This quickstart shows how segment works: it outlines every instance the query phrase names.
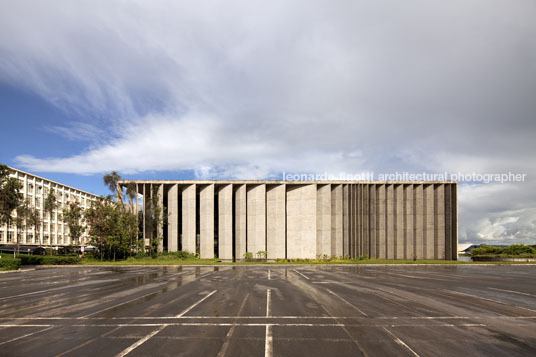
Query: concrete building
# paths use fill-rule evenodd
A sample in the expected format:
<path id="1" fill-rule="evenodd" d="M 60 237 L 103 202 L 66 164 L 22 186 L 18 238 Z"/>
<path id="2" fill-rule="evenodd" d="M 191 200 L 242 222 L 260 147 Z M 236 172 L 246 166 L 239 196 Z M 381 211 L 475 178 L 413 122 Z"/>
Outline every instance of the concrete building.
<path id="1" fill-rule="evenodd" d="M 457 259 L 457 182 L 383 182 L 341 181 L 309 182 L 264 181 L 120 181 L 123 186 L 131 182 L 135 183 L 139 194 L 145 198 L 145 204 L 136 201 L 136 205 L 142 205 L 144 210 L 143 236 L 147 238 L 155 236 L 146 208 L 153 199 L 166 209 L 167 219 L 158 235 L 164 237 L 160 249 L 170 251 L 180 250 L 199 253 L 202 258 L 218 258 L 229 261 L 243 259 L 245 253 L 267 252 L 268 260 L 280 258 L 286 259 L 340 256 L 358 257 L 363 256 L 392 259 Z"/>
<path id="2" fill-rule="evenodd" d="M 84 232 L 80 242 L 73 242 L 70 237 L 68 227 L 62 220 L 63 211 L 69 202 L 78 202 L 82 208 L 86 208 L 90 206 L 92 200 L 95 200 L 98 196 L 54 181 L 12 168 L 10 168 L 10 176 L 18 179 L 23 186 L 22 191 L 24 198 L 28 200 L 31 207 L 35 207 L 39 212 L 41 220 L 41 224 L 37 233 L 34 228 L 27 225 L 23 229 L 19 230 L 15 224 L 16 212 L 13 212 L 10 228 L 5 224 L 0 226 L 0 244 L 5 244 L 9 245 L 18 243 L 26 245 L 45 246 L 84 245 L 88 244 L 88 239 L 87 232 Z M 57 199 L 58 208 L 53 211 L 51 218 L 44 210 L 44 203 L 47 197 L 51 187 Z"/>

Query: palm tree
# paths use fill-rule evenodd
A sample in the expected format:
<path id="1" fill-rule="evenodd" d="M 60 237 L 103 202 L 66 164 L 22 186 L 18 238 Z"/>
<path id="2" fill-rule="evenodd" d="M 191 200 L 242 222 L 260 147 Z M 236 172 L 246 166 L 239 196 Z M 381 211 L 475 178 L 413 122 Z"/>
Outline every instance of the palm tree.
<path id="1" fill-rule="evenodd" d="M 122 202 L 122 192 L 119 190 L 118 183 L 121 179 L 121 177 L 116 171 L 112 171 L 112 172 L 103 176 L 103 180 L 105 185 L 107 186 L 112 193 L 114 193 L 118 201 Z"/>

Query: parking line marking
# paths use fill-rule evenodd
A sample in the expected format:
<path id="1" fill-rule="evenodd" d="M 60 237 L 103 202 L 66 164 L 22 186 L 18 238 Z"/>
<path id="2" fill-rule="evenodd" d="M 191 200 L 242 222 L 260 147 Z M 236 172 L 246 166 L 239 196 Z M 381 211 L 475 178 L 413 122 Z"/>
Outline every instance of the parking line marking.
<path id="1" fill-rule="evenodd" d="M 526 310 L 533 312 L 536 312 L 536 310 L 520 306 L 514 305 L 510 305 L 510 304 L 495 300 L 471 294 L 459 292 L 457 291 L 445 289 L 440 289 L 447 292 L 464 296 L 468 296 L 488 301 L 492 302 L 506 306 L 513 307 Z"/>
<path id="2" fill-rule="evenodd" d="M 30 333 L 14 338 L 7 341 L 1 342 L 0 345 L 3 345 L 8 343 L 13 342 L 20 339 L 31 336 L 35 334 L 40 333 L 51 329 L 55 326 L 50 326 L 46 328 L 41 330 Z M 25 325 L 23 326 L 28 326 L 26 325 Z"/>
<path id="3" fill-rule="evenodd" d="M 160 291 L 155 291 L 157 292 L 153 292 L 145 294 L 139 297 L 137 297 L 127 301 L 119 303 L 110 307 L 105 308 L 95 312 L 85 315 L 81 317 L 82 319 L 87 318 L 93 315 L 96 315 L 105 311 L 115 308 L 119 306 L 124 305 L 129 303 L 143 298 L 154 294 L 160 293 Z"/>
<path id="4" fill-rule="evenodd" d="M 303 277 L 308 280 L 309 280 L 311 279 L 295 269 L 292 270 L 297 273 Z"/>
<path id="5" fill-rule="evenodd" d="M 168 325 L 162 325 L 162 326 L 153 331 L 124 350 L 115 356 L 117 357 L 121 357 L 125 356 L 138 347 L 147 341 L 165 328 Z"/>
<path id="6" fill-rule="evenodd" d="M 267 289 L 266 306 L 266 317 L 269 317 L 271 314 L 271 289 Z"/>
<path id="7" fill-rule="evenodd" d="M 488 287 L 488 289 L 499 291 L 502 291 L 512 293 L 528 296 L 536 296 L 536 295 L 531 294 L 522 292 L 515 291 L 503 289 L 495 288 L 492 287 Z"/>
<path id="8" fill-rule="evenodd" d="M 326 289 L 329 293 L 337 297 L 348 305 L 355 309 L 356 311 L 360 312 L 363 316 L 368 317 L 368 315 L 360 309 L 351 303 L 349 302 L 345 299 L 332 291 L 328 289 Z"/>
<path id="9" fill-rule="evenodd" d="M 214 294 L 217 290 L 215 290 L 208 294 L 200 300 L 189 307 L 179 314 L 174 317 L 178 318 L 181 317 L 187 313 L 205 300 L 207 299 Z"/>
<path id="10" fill-rule="evenodd" d="M 273 342 L 272 329 L 272 325 L 266 325 L 265 340 L 265 357 L 271 357 L 273 354 Z"/>
<path id="11" fill-rule="evenodd" d="M 409 351 L 416 357 L 420 357 L 416 352 L 399 338 L 390 331 L 385 327 L 382 328 L 391 335 L 396 343 L 404 347 Z"/>
<path id="12" fill-rule="evenodd" d="M 271 280 L 271 271 L 272 270 L 268 269 L 268 280 Z"/>

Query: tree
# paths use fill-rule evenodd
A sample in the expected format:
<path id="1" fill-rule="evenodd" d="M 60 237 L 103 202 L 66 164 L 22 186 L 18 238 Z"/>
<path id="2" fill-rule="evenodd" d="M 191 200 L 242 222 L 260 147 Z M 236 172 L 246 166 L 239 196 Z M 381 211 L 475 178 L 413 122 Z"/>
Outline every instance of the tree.
<path id="1" fill-rule="evenodd" d="M 23 187 L 22 183 L 16 178 L 8 176 L 10 171 L 8 167 L 0 164 L 0 224 L 7 224 L 8 231 L 12 220 L 11 214 L 22 204 L 23 195 L 20 191 Z"/>
<path id="2" fill-rule="evenodd" d="M 28 220 L 28 224 L 34 228 L 35 239 L 40 236 L 40 231 L 42 220 L 41 221 L 41 216 L 39 211 L 36 207 L 32 207 L 30 206 L 28 211 L 27 214 Z M 41 244 L 41 240 L 39 238 L 39 244 Z"/>
<path id="3" fill-rule="evenodd" d="M 82 225 L 83 221 L 83 209 L 80 207 L 78 202 L 69 202 L 67 210 L 64 210 L 63 218 L 63 222 L 68 226 L 69 230 L 69 234 L 71 238 L 71 244 L 79 244 L 80 237 L 85 232 L 85 227 Z"/>
<path id="4" fill-rule="evenodd" d="M 132 238 L 137 231 L 137 219 L 136 215 L 123 209 L 123 205 L 119 202 L 115 202 L 108 198 L 101 197 L 99 200 L 93 202 L 86 214 L 86 218 L 88 225 L 92 244 L 98 247 L 101 260 L 108 259 L 125 258 L 133 248 Z"/>
<path id="5" fill-rule="evenodd" d="M 54 210 L 58 207 L 57 200 L 56 196 L 52 188 L 50 188 L 47 196 L 44 202 L 44 211 L 48 213 L 49 215 L 49 220 L 52 220 L 52 215 Z"/>
<path id="6" fill-rule="evenodd" d="M 30 203 L 26 198 L 19 206 L 16 210 L 17 213 L 16 220 L 17 231 L 19 232 L 26 229 L 29 222 L 29 217 L 31 209 Z M 21 233 L 17 234 L 17 251 L 19 251 L 20 247 L 20 234 Z"/>
<path id="7" fill-rule="evenodd" d="M 112 171 L 111 173 L 104 175 L 103 179 L 104 183 L 109 189 L 116 197 L 118 201 L 122 201 L 122 193 L 118 188 L 118 183 L 121 179 L 121 177 L 116 171 Z"/>
<path id="8" fill-rule="evenodd" d="M 146 214 L 146 222 L 150 228 L 150 251 L 152 255 L 156 254 L 158 250 L 158 247 L 163 239 L 161 233 L 163 229 L 163 226 L 167 218 L 166 211 L 164 207 L 160 205 L 160 196 L 158 192 L 158 186 L 152 186 L 151 195 L 149 199 L 149 205 L 146 206 L 147 211 Z"/>

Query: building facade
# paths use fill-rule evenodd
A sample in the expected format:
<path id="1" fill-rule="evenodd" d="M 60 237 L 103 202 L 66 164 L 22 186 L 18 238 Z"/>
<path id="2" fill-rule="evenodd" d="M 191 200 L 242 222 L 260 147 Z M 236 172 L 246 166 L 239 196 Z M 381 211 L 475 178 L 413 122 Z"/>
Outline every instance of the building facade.
<path id="1" fill-rule="evenodd" d="M 17 212 L 13 212 L 10 227 L 5 224 L 0 226 L 0 244 L 19 244 L 39 246 L 47 246 L 86 245 L 88 242 L 87 232 L 84 232 L 79 242 L 73 242 L 69 234 L 68 226 L 62 220 L 63 212 L 69 202 L 78 202 L 83 209 L 88 208 L 93 200 L 98 199 L 96 195 L 16 169 L 10 167 L 10 176 L 16 178 L 21 182 L 24 199 L 28 201 L 30 206 L 34 207 L 38 210 L 41 222 L 37 231 L 30 224 L 23 224 L 22 229 L 18 228 L 15 222 Z M 45 201 L 51 188 L 56 196 L 57 204 L 57 209 L 53 210 L 51 218 L 44 208 Z"/>
<path id="2" fill-rule="evenodd" d="M 437 259 L 456 260 L 458 235 L 457 220 L 457 182 L 390 182 L 333 181 L 319 182 L 254 181 L 120 181 L 121 186 L 134 182 L 140 199 L 134 203 L 143 210 L 143 237 L 163 237 L 159 250 L 175 251 L 180 250 L 199 254 L 201 258 L 218 258 L 225 261 L 242 260 L 246 253 L 267 255 L 267 259 L 307 259 L 347 256 L 353 258 L 363 256 L 388 259 Z M 149 206 L 156 201 L 165 210 L 166 222 L 157 229 L 151 222 Z"/>

